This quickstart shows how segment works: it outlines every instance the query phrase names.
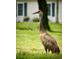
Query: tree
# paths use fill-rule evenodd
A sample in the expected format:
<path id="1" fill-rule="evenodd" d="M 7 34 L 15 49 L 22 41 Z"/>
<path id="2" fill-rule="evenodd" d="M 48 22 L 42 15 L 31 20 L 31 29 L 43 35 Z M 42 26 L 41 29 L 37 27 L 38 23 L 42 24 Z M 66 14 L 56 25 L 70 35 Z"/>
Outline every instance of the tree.
<path id="1" fill-rule="evenodd" d="M 43 18 L 41 20 L 41 24 L 42 24 L 44 29 L 50 31 L 51 31 L 49 25 L 49 21 L 47 16 L 48 14 L 47 4 L 46 0 L 36 0 L 38 1 L 39 11 L 40 9 L 43 13 Z"/>
<path id="2" fill-rule="evenodd" d="M 59 4 L 58 2 L 60 1 L 56 0 L 57 2 L 57 9 L 56 7 L 57 14 L 56 19 L 56 23 L 58 23 L 58 16 Z"/>

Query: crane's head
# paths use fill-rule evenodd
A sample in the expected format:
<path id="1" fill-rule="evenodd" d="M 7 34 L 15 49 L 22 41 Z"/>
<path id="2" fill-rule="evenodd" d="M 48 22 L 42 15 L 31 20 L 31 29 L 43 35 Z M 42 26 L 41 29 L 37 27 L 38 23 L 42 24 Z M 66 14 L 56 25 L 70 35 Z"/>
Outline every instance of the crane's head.
<path id="1" fill-rule="evenodd" d="M 39 11 L 33 13 L 33 14 L 37 14 L 40 13 L 40 9 Z"/>
<path id="2" fill-rule="evenodd" d="M 35 14 L 39 14 L 40 19 L 42 19 L 43 15 L 43 13 L 40 9 L 39 11 L 32 13 Z"/>
<path id="3" fill-rule="evenodd" d="M 33 13 L 34 14 L 38 14 L 43 13 L 42 10 L 39 10 Z"/>

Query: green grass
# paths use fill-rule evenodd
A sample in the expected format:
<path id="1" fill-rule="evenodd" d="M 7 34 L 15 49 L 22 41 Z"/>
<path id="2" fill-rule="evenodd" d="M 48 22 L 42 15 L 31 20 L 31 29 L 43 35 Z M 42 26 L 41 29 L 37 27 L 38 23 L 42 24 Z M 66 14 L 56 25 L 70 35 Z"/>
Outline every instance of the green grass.
<path id="1" fill-rule="evenodd" d="M 41 43 L 40 37 L 39 36 L 39 32 L 37 28 L 39 25 L 39 23 L 35 22 L 24 22 L 20 23 L 16 23 L 16 59 L 62 59 L 62 31 L 61 33 L 62 29 L 62 25 L 60 24 L 50 23 L 50 25 L 52 32 L 49 32 L 49 34 L 53 36 L 57 41 L 60 48 L 60 52 L 61 51 L 59 55 L 54 54 L 50 54 L 52 53 L 50 52 L 46 54 L 43 46 Z"/>

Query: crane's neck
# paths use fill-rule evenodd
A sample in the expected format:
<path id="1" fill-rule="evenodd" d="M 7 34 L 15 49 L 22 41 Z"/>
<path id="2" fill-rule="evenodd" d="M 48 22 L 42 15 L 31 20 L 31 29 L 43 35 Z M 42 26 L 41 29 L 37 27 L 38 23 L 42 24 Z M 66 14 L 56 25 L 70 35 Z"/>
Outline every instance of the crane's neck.
<path id="1" fill-rule="evenodd" d="M 42 23 L 40 21 L 40 27 L 39 28 L 40 34 L 46 33 L 46 30 L 44 28 Z"/>
<path id="2" fill-rule="evenodd" d="M 46 33 L 46 31 L 43 26 L 43 21 L 42 23 L 43 19 L 43 13 L 40 9 L 39 15 L 40 23 L 40 34 L 42 34 Z"/>
<path id="3" fill-rule="evenodd" d="M 39 30 L 42 35 L 42 33 L 46 33 L 46 32 L 43 26 L 43 21 L 42 23 L 43 19 L 43 14 L 42 10 L 40 10 L 32 14 L 36 14 L 39 13 L 39 16 L 40 26 Z"/>

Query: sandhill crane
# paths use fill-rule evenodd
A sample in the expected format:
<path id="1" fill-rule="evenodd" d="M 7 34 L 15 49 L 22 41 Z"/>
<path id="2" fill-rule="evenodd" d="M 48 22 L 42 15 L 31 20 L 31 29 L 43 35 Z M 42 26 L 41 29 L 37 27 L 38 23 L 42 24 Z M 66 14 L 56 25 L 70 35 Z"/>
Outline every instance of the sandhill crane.
<path id="1" fill-rule="evenodd" d="M 41 10 L 32 14 L 36 14 L 39 13 L 40 21 L 40 31 L 39 29 L 40 33 L 40 38 L 43 45 L 47 54 L 48 50 L 50 52 L 51 50 L 52 54 L 55 53 L 60 53 L 60 50 L 57 44 L 57 41 L 50 35 L 46 32 L 42 25 L 41 21 L 43 16 L 43 12 Z"/>

